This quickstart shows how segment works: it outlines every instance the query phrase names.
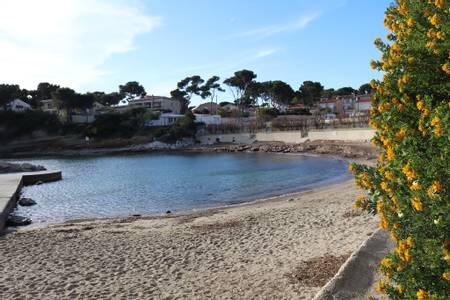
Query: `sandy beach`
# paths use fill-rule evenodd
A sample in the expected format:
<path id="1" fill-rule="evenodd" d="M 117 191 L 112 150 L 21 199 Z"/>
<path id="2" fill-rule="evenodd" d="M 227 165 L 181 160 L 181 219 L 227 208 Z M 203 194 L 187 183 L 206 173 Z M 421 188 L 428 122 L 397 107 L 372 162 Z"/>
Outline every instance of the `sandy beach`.
<path id="1" fill-rule="evenodd" d="M 351 205 L 358 192 L 352 180 L 336 185 L 253 203 L 165 217 L 152 217 L 71 222 L 40 229 L 26 230 L 10 233 L 0 237 L 0 299 L 7 299 L 179 299 L 311 299 L 315 294 L 337 270 L 347 256 L 359 246 L 377 227 L 376 218 L 355 210 Z"/>

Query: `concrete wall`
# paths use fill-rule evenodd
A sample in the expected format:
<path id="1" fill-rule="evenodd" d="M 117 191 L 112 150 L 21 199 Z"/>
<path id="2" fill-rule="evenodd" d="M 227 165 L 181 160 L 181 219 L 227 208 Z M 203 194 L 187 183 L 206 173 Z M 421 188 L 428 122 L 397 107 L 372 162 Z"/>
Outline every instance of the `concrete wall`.
<path id="1" fill-rule="evenodd" d="M 331 140 L 354 141 L 369 141 L 374 135 L 376 130 L 365 128 L 360 128 L 356 129 L 352 128 L 353 129 L 333 129 L 309 131 L 306 136 L 302 136 L 302 131 L 291 131 L 269 132 L 246 133 L 226 134 L 220 134 L 197 136 L 197 139 L 203 144 L 214 144 L 218 138 L 220 142 L 229 143 L 236 143 L 249 144 L 256 141 L 261 142 L 273 142 L 298 143 L 302 143 L 308 140 L 312 141 L 317 140 Z"/>
<path id="2" fill-rule="evenodd" d="M 17 173 L 0 174 L 0 235 L 4 230 L 6 221 L 10 213 L 14 210 L 16 203 L 19 198 L 21 189 L 23 185 L 29 185 L 37 183 L 39 181 L 43 182 L 47 182 L 56 181 L 62 179 L 62 173 L 59 171 L 41 171 L 37 172 Z"/>
<path id="3" fill-rule="evenodd" d="M 75 123 L 91 123 L 95 121 L 95 116 L 93 115 L 72 115 L 72 122 Z"/>

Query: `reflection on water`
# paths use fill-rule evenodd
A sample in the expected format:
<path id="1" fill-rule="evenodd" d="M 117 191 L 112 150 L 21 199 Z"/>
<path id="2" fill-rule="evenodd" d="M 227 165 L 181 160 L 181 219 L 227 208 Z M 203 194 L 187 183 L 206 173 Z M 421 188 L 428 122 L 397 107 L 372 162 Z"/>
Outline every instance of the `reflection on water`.
<path id="1" fill-rule="evenodd" d="M 19 214 L 32 217 L 35 224 L 58 222 L 69 219 L 126 216 L 133 214 L 147 214 L 207 207 L 252 200 L 259 198 L 283 194 L 322 184 L 349 178 L 346 162 L 337 159 L 296 155 L 262 154 L 154 154 L 68 159 L 26 160 L 31 163 L 44 165 L 49 169 L 60 169 L 63 173 L 63 181 L 23 188 L 23 196 L 35 199 L 39 204 L 32 207 L 18 207 Z"/>

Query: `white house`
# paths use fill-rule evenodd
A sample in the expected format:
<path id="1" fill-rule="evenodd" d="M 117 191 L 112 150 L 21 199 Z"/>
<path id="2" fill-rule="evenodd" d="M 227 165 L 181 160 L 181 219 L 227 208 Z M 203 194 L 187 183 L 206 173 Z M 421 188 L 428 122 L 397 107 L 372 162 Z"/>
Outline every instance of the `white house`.
<path id="1" fill-rule="evenodd" d="M 372 97 L 370 94 L 366 94 L 364 95 L 357 96 L 355 104 L 356 111 L 359 112 L 369 112 L 372 105 Z"/>
<path id="2" fill-rule="evenodd" d="M 19 99 L 16 99 L 6 104 L 6 110 L 9 110 L 17 112 L 22 112 L 31 109 L 31 106 L 27 103 Z"/>
<path id="3" fill-rule="evenodd" d="M 169 112 L 173 114 L 180 114 L 181 110 L 181 105 L 179 101 L 174 99 L 162 96 L 156 96 L 150 95 L 152 96 L 145 96 L 139 99 L 130 100 L 128 107 L 141 107 L 148 108 L 153 110 Z"/>
<path id="4" fill-rule="evenodd" d="M 183 117 L 183 115 L 177 114 L 172 114 L 166 113 L 168 114 L 161 114 L 157 120 L 146 120 L 145 122 L 145 126 L 151 127 L 156 126 L 167 126 L 171 125 L 176 122 L 176 120 Z"/>

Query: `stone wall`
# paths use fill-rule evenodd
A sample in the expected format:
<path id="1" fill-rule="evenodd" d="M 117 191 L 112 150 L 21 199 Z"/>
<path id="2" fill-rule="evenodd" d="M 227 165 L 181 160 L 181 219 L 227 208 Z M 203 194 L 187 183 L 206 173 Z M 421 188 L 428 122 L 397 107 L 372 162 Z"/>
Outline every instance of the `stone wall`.
<path id="1" fill-rule="evenodd" d="M 302 136 L 302 131 L 287 131 L 267 132 L 247 133 L 225 134 L 218 134 L 197 136 L 197 139 L 203 144 L 213 144 L 217 142 L 228 143 L 250 144 L 254 142 L 281 142 L 295 144 L 302 143 L 308 140 L 312 141 L 319 140 L 331 140 L 354 141 L 368 141 L 375 135 L 375 130 L 367 128 L 354 128 L 350 129 L 336 129 L 316 130 L 312 130 Z"/>

